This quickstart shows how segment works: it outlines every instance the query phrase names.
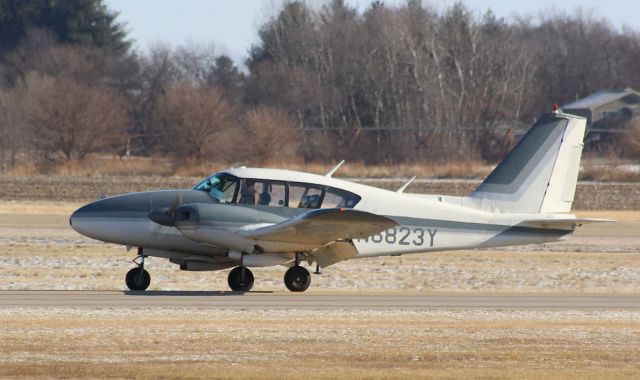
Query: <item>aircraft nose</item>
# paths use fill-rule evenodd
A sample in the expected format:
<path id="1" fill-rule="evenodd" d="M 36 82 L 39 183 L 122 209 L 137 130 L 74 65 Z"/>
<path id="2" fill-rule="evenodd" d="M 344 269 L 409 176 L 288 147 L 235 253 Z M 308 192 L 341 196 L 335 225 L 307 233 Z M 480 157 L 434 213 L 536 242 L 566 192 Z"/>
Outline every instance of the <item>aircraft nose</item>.
<path id="1" fill-rule="evenodd" d="M 134 193 L 130 194 L 101 199 L 87 204 L 77 209 L 70 215 L 69 220 L 71 228 L 82 235 L 99 240 L 111 242 L 117 242 L 121 237 L 133 234 L 130 223 L 125 223 L 131 221 L 146 220 L 147 213 L 149 212 L 149 201 L 147 195 Z"/>
<path id="2" fill-rule="evenodd" d="M 69 223 L 72 228 L 74 228 L 74 223 L 76 223 L 77 224 L 79 219 L 81 218 L 83 213 L 85 213 L 85 211 L 86 205 L 79 208 L 72 213 L 69 217 Z"/>
<path id="3" fill-rule="evenodd" d="M 97 201 L 83 206 L 79 208 L 72 213 L 69 218 L 69 223 L 72 229 L 81 234 L 87 235 L 87 222 L 92 214 L 95 215 L 97 210 L 104 209 L 104 204 L 99 203 L 105 203 L 101 201 Z"/>

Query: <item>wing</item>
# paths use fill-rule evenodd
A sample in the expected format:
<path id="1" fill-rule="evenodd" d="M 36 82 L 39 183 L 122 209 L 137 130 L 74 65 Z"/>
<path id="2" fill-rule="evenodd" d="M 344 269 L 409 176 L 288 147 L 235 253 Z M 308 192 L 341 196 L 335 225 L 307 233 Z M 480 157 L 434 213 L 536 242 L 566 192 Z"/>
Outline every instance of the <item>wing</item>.
<path id="1" fill-rule="evenodd" d="M 247 231 L 239 231 L 239 235 L 246 238 L 264 242 L 279 242 L 309 245 L 318 248 L 333 242 L 367 237 L 398 225 L 394 220 L 386 217 L 358 210 L 332 208 L 334 209 L 321 209 L 310 211 L 280 223 Z"/>
<path id="2" fill-rule="evenodd" d="M 202 244 L 226 248 L 234 251 L 248 253 L 281 253 L 308 252 L 314 257 L 325 257 L 323 266 L 354 256 L 358 252 L 349 240 L 367 237 L 398 225 L 395 221 L 386 217 L 362 211 L 347 209 L 324 209 L 314 210 L 286 219 L 281 218 L 273 223 L 265 216 L 256 214 L 255 210 L 234 206 L 199 204 L 189 204 L 176 209 L 175 227 L 186 237 Z M 233 229 L 223 228 L 227 220 L 233 223 L 244 220 L 261 220 L 261 224 L 246 225 L 241 229 Z"/>

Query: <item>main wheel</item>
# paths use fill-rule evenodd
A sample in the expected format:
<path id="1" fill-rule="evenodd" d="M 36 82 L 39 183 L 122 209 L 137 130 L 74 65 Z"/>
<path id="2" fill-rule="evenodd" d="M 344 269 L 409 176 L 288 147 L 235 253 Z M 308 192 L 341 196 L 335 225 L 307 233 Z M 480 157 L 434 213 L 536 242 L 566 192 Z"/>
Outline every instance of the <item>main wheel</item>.
<path id="1" fill-rule="evenodd" d="M 228 284 L 232 291 L 241 291 L 245 292 L 250 290 L 254 283 L 254 277 L 252 273 L 248 268 L 244 267 L 236 267 L 229 273 L 228 278 Z M 243 274 L 243 270 L 244 272 L 244 277 Z"/>
<path id="2" fill-rule="evenodd" d="M 149 286 L 151 281 L 150 274 L 145 269 L 141 268 L 133 268 L 127 272 L 125 280 L 128 288 L 133 291 L 142 291 L 146 290 Z"/>
<path id="3" fill-rule="evenodd" d="M 286 286 L 290 291 L 295 292 L 302 292 L 306 290 L 310 285 L 311 281 L 311 276 L 309 272 L 304 268 L 300 266 L 294 266 L 287 270 L 284 277 L 284 281 Z"/>

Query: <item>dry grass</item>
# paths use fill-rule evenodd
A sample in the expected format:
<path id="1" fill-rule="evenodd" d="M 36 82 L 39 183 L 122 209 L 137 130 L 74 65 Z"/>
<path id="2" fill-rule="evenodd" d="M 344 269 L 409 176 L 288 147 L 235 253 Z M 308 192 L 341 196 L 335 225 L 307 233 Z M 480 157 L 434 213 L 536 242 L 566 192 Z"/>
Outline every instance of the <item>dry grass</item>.
<path id="1" fill-rule="evenodd" d="M 637 358 L 640 341 L 639 312 L 597 312 L 453 311 L 281 311 L 241 311 L 194 309 L 157 309 L 122 310 L 50 309 L 0 309 L 0 376 L 10 378 L 130 378 L 143 379 L 176 378 L 343 378 L 349 379 L 426 377 L 441 378 L 615 378 L 640 376 L 640 367 Z"/>
<path id="2" fill-rule="evenodd" d="M 636 182 L 640 181 L 640 171 L 635 166 L 614 161 L 606 163 L 587 163 L 582 166 L 580 173 L 579 179 L 585 181 L 596 181 L 607 182 L 611 181 L 628 182 Z"/>
<path id="3" fill-rule="evenodd" d="M 175 170 L 170 160 L 165 158 L 135 157 L 93 156 L 82 161 L 74 160 L 57 165 L 47 166 L 45 174 L 61 176 L 96 176 L 119 175 L 149 175 L 166 176 L 175 174 Z M 28 162 L 21 162 L 14 167 L 5 170 L 4 175 L 9 176 L 30 176 L 44 173 L 35 163 L 27 161 Z"/>
<path id="4" fill-rule="evenodd" d="M 73 212 L 76 209 L 82 205 L 81 203 L 65 202 L 52 202 L 30 201 L 4 201 L 0 203 L 0 214 L 13 215 L 20 215 L 24 214 L 31 215 L 52 215 L 67 216 Z"/>
<path id="5" fill-rule="evenodd" d="M 264 166 L 260 163 L 246 162 L 231 163 L 191 160 L 176 162 L 164 157 L 130 157 L 94 156 L 82 161 L 71 161 L 47 169 L 47 174 L 61 176 L 157 176 L 202 177 L 223 169 L 234 166 Z M 348 162 L 336 173 L 336 177 L 357 178 L 402 178 L 416 176 L 420 178 L 438 178 L 483 179 L 490 173 L 494 166 L 470 160 L 444 163 L 414 164 L 381 165 L 373 166 L 357 162 Z M 635 182 L 640 181 L 640 170 L 635 169 L 635 163 L 613 159 L 607 161 L 595 160 L 583 160 L 580 176 L 581 181 L 606 181 Z M 303 171 L 321 174 L 325 173 L 336 164 L 283 162 L 267 164 L 268 167 Z M 39 174 L 40 170 L 34 163 L 26 162 L 4 171 L 5 176 L 26 176 Z"/>
<path id="6" fill-rule="evenodd" d="M 189 160 L 178 163 L 162 157 L 126 157 L 120 158 L 108 156 L 97 156 L 81 161 L 71 161 L 52 168 L 47 173 L 54 175 L 91 176 L 102 175 L 138 175 L 161 176 L 201 177 L 231 166 L 261 166 L 250 162 L 225 163 L 206 161 Z M 409 164 L 370 166 L 355 162 L 346 163 L 335 176 L 342 177 L 374 178 L 405 177 L 417 176 L 423 178 L 483 178 L 491 171 L 492 166 L 481 164 L 475 161 L 462 161 L 443 164 Z M 269 166 L 285 169 L 306 171 L 321 174 L 325 173 L 335 164 L 311 163 L 277 163 Z M 11 176 L 25 176 L 38 174 L 38 168 L 33 163 L 24 163 L 8 170 L 3 174 Z"/>

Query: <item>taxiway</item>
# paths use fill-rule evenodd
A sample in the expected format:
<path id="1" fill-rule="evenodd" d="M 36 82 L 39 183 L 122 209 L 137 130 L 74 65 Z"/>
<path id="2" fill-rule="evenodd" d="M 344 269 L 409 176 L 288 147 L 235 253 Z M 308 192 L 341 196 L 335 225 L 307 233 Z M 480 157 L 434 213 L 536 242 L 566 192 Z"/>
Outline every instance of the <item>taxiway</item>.
<path id="1" fill-rule="evenodd" d="M 390 310 L 435 310 L 458 309 L 587 310 L 640 310 L 640 295 L 598 294 L 583 295 L 545 294 L 506 294 L 502 295 L 478 294 L 424 294 L 420 293 L 406 294 L 393 292 L 367 293 L 362 294 L 350 292 L 322 293 L 252 292 L 248 293 L 226 292 L 162 291 L 132 292 L 109 291 L 0 291 L 0 307 L 121 308 L 137 308 L 160 307 L 187 308 L 250 309 L 254 310 L 295 309 L 318 310 L 344 309 L 365 310 L 369 309 Z"/>

